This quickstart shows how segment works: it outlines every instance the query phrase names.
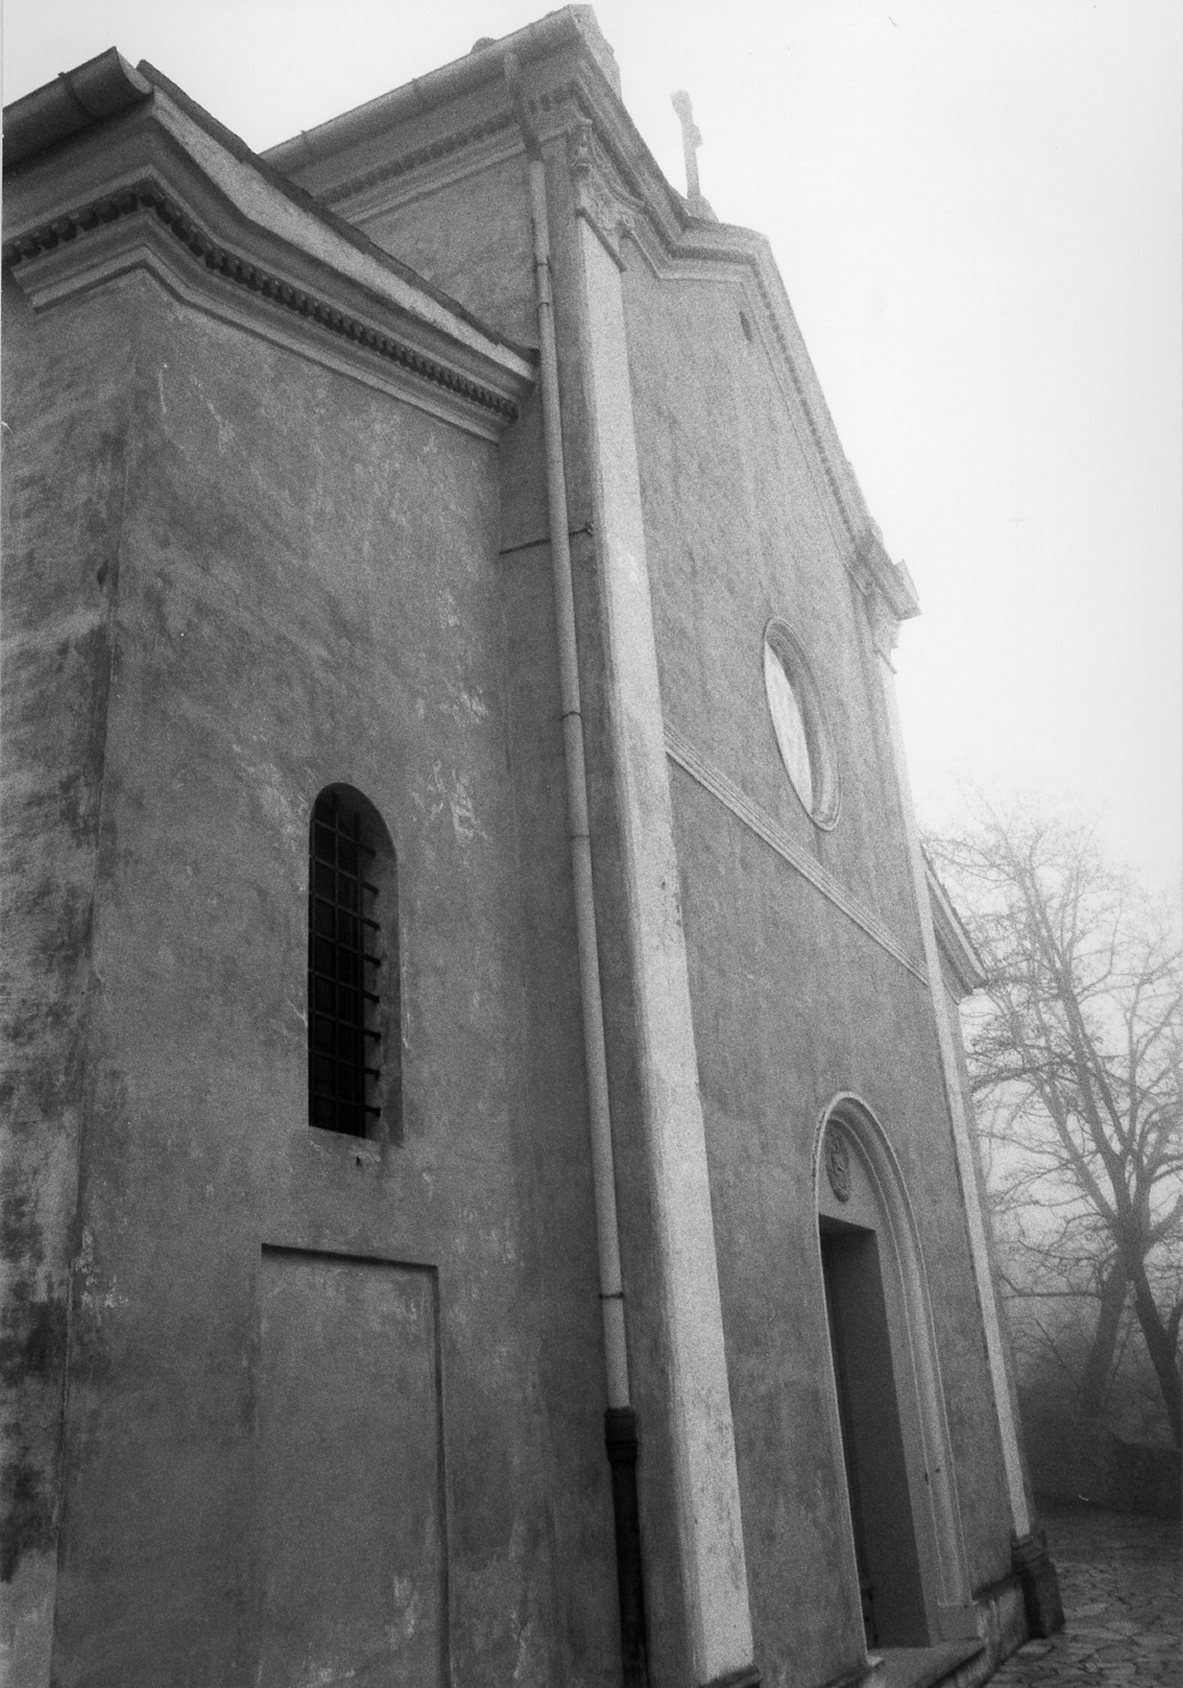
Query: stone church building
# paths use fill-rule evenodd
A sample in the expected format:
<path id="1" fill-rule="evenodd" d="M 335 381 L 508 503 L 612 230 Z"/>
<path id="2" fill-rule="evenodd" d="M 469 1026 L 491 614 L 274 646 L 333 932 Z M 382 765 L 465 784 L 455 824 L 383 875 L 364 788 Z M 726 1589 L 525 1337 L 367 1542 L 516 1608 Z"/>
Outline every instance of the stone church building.
<path id="1" fill-rule="evenodd" d="M 1030 1631 L 1055 1624 L 1055 1583 L 1030 1511 L 989 1267 L 954 1020 L 977 963 L 919 852 L 893 706 L 891 648 L 915 595 L 887 554 L 842 452 L 767 243 L 664 180 L 622 104 L 612 54 L 587 7 L 572 6 L 258 157 L 156 70 L 107 53 L 10 106 L 5 119 L 5 571 L 3 1660 L 12 1688 L 776 1688 L 979 1681 Z"/>

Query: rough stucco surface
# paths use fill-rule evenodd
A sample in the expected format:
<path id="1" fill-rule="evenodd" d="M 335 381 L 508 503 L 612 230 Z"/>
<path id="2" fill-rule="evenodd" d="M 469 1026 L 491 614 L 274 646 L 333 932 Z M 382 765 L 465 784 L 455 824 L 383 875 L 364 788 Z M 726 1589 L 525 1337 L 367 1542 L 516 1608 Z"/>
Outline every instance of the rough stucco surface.
<path id="1" fill-rule="evenodd" d="M 434 1274 L 426 1268 L 271 1249 L 264 1251 L 260 1288 L 260 1359 L 258 1388 L 260 1580 L 263 1587 L 260 1688 L 286 1688 L 293 1679 L 342 1676 L 360 1688 L 424 1688 L 447 1682 L 443 1440 L 437 1370 L 438 1335 Z"/>
<path id="2" fill-rule="evenodd" d="M 94 1000 L 74 1282 L 55 1674 L 62 1684 L 246 1681 L 255 1672 L 259 1602 L 252 1508 L 259 1477 L 261 1248 L 437 1267 L 447 1509 L 447 1617 L 455 1683 L 606 1681 L 615 1644 L 615 1603 L 575 984 L 568 946 L 552 941 L 571 919 L 561 805 L 548 777 L 561 755 L 552 693 L 546 581 L 499 569 L 496 449 L 174 304 L 150 281 L 136 278 L 60 312 L 42 332 L 118 333 L 135 412 L 123 431 L 130 462 L 113 654 L 94 932 Z M 306 1127 L 304 993 L 308 814 L 317 791 L 332 780 L 355 784 L 383 813 L 399 855 L 404 1021 L 404 1142 L 386 1149 Z"/>
<path id="3" fill-rule="evenodd" d="M 532 293 L 533 256 L 531 224 L 524 188 L 525 166 L 517 156 L 475 175 L 446 185 L 428 196 L 359 222 L 369 237 L 441 287 L 507 337 L 522 344 L 534 344 L 537 334 Z"/>
<path id="4" fill-rule="evenodd" d="M 759 337 L 748 343 L 739 315 L 748 302 L 733 284 L 652 281 L 639 263 L 625 274 L 633 384 L 646 510 L 646 535 L 655 600 L 663 702 L 667 719 L 888 925 L 913 953 L 920 954 L 887 742 L 865 630 L 856 621 L 841 553 L 850 543 L 839 524 L 799 404 L 788 404 Z M 800 639 L 816 677 L 839 756 L 841 823 L 828 832 L 814 828 L 785 778 L 764 694 L 762 637 L 771 616 L 785 618 Z"/>
<path id="5" fill-rule="evenodd" d="M 1009 1572 L 1009 1528 L 990 1390 L 928 991 L 689 774 L 674 766 L 671 775 L 747 1547 L 759 1663 L 767 1683 L 828 1680 L 859 1662 L 861 1626 L 840 1556 L 843 1513 L 829 1413 L 829 1367 L 811 1159 L 819 1117 L 835 1094 L 854 1091 L 874 1111 L 895 1147 L 918 1224 L 927 1270 L 973 1589 L 991 1584 Z M 806 428 L 775 385 L 764 349 L 743 333 L 740 290 L 720 283 L 656 284 L 638 263 L 626 272 L 633 382 L 665 719 L 885 924 L 908 954 L 921 953 L 872 647 L 841 558 L 819 473 L 800 444 Z M 762 632 L 771 616 L 784 616 L 803 643 L 822 692 L 840 769 L 843 808 L 831 833 L 815 829 L 786 779 L 764 698 Z"/>
<path id="6" fill-rule="evenodd" d="M 130 329 L 117 304 L 106 311 L 98 345 L 78 323 L 64 323 L 48 345 L 39 343 L 22 296 L 6 282 L 4 300 L 6 393 L 4 579 L 3 1009 L 5 1162 L 3 1207 L 4 1319 L 1 1346 L 5 1407 L 0 1576 L 48 1620 L 52 1610 L 52 1566 L 58 1495 L 58 1449 L 67 1322 L 67 1264 L 71 1248 L 86 1039 L 93 887 L 110 661 L 109 612 L 117 581 L 128 396 L 121 355 Z M 18 1652 L 15 1666 L 35 1663 Z"/>

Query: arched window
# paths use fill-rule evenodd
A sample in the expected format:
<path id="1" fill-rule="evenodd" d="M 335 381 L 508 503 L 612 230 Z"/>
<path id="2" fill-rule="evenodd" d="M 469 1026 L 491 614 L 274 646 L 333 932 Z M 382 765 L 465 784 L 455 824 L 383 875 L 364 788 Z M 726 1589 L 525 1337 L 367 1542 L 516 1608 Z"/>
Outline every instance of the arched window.
<path id="1" fill-rule="evenodd" d="M 353 1136 L 398 1139 L 401 1123 L 401 1088 L 397 868 L 389 833 L 373 805 L 349 786 L 331 785 L 320 793 L 313 808 L 310 830 L 308 988 L 309 1125 Z"/>

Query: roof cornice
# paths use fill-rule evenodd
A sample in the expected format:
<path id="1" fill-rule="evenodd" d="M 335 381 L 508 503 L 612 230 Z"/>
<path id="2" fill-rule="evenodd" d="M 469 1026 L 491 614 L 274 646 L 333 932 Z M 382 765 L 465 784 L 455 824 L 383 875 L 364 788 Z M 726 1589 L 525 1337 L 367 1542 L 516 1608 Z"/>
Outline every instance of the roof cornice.
<path id="1" fill-rule="evenodd" d="M 186 300 L 488 437 L 496 437 L 534 379 L 533 359 L 478 327 L 469 313 L 449 309 L 438 292 L 416 288 L 404 266 L 392 266 L 364 236 L 347 237 L 313 205 L 281 192 L 253 167 L 249 152 L 237 157 L 159 88 L 105 129 L 103 146 L 73 145 L 27 162 L 9 178 L 4 258 L 36 309 L 42 310 L 137 267 L 145 270 Z"/>
<path id="2" fill-rule="evenodd" d="M 418 312 L 430 314 L 432 305 L 438 307 L 450 333 L 459 324 L 475 333 L 482 342 L 492 340 L 521 355 L 523 348 L 511 343 L 449 295 L 370 239 L 357 225 L 338 214 L 259 155 L 252 152 L 244 142 L 145 60 L 137 68 L 164 98 L 158 101 L 164 119 L 172 111 L 175 127 L 187 119 L 190 134 L 214 143 L 214 150 L 206 154 L 214 160 L 213 175 L 221 181 L 233 176 L 235 164 L 246 167 L 246 180 L 260 179 L 274 190 L 272 203 L 279 213 L 302 220 L 305 229 L 321 226 L 331 229 L 342 242 L 401 282 L 415 299 Z"/>
<path id="3" fill-rule="evenodd" d="M 499 96 L 503 88 L 505 55 L 512 52 L 523 67 L 569 49 L 587 55 L 619 100 L 620 86 L 612 48 L 600 30 L 591 5 L 568 5 L 503 38 L 479 42 L 469 54 L 265 151 L 263 157 L 276 168 L 294 174 L 391 131 L 456 100 L 491 86 Z"/>

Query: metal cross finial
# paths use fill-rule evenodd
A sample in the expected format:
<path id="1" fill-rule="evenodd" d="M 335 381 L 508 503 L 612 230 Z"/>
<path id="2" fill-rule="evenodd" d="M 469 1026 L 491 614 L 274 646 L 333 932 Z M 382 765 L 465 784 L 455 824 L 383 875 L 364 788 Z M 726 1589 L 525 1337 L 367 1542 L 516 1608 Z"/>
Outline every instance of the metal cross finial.
<path id="1" fill-rule="evenodd" d="M 694 123 L 690 95 L 685 91 L 676 91 L 671 97 L 673 106 L 679 118 L 682 127 L 688 199 L 692 205 L 701 198 L 697 158 L 697 150 L 702 144 L 702 134 Z"/>

